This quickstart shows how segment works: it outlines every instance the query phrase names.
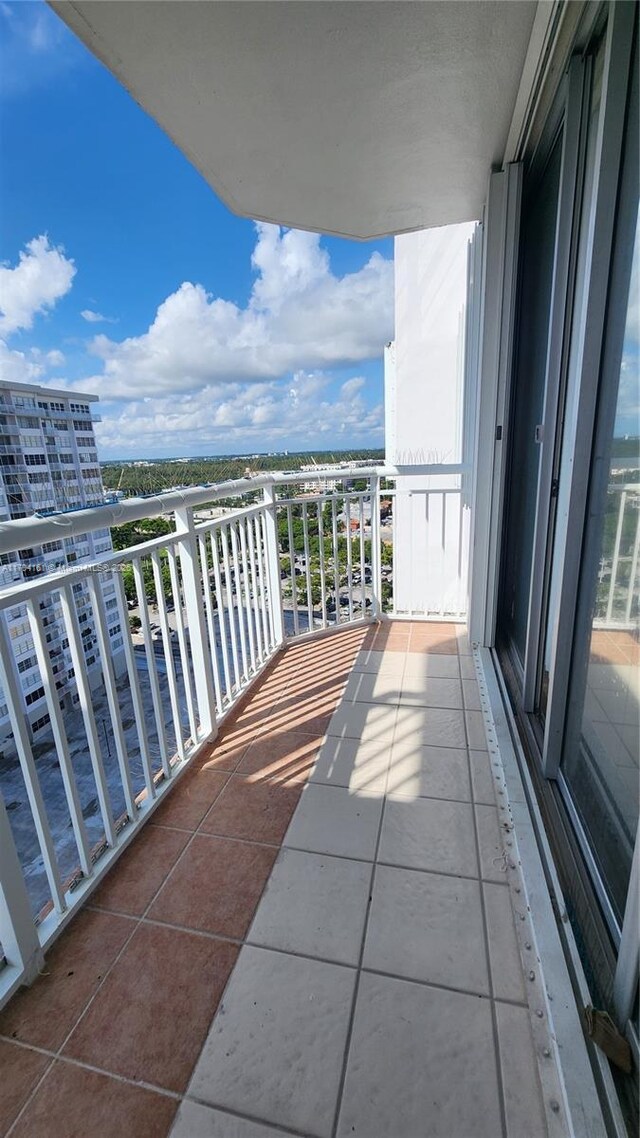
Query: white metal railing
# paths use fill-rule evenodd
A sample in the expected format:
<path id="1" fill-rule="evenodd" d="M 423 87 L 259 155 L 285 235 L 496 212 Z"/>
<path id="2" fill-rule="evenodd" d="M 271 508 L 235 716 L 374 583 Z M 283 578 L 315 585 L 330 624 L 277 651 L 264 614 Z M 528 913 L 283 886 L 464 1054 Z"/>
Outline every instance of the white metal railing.
<path id="1" fill-rule="evenodd" d="M 640 587 L 638 572 L 640 545 L 640 483 L 611 483 L 608 487 L 608 507 L 605 522 L 610 519 L 613 524 L 605 530 L 600 568 L 599 588 L 594 625 L 599 628 L 635 628 L 637 624 Z"/>
<path id="2" fill-rule="evenodd" d="M 41 573 L 0 590 L 0 686 L 8 717 L 7 739 L 0 743 L 0 941 L 5 960 L 0 969 L 0 1005 L 20 983 L 29 982 L 40 967 L 44 950 L 151 814 L 193 756 L 287 639 L 395 613 L 393 575 L 412 552 L 410 547 L 388 550 L 390 518 L 381 530 L 381 500 L 396 505 L 418 477 L 461 474 L 460 467 L 407 469 L 374 467 L 320 473 L 316 492 L 301 492 L 313 479 L 309 473 L 268 475 L 0 524 L 0 554 L 9 554 L 127 522 L 169 515 L 175 524 L 171 534 L 60 569 L 43 560 Z M 462 528 L 443 525 L 438 536 L 446 557 L 463 565 Z M 38 667 L 24 692 L 17 664 L 27 646 Z M 222 502 L 217 515 L 196 522 L 193 510 Z M 418 501 L 461 490 L 426 489 L 417 483 Z M 49 723 L 34 736 L 24 713 Z M 30 643 L 14 637 L 9 630 L 26 624 Z M 432 607 L 440 614 L 449 610 L 444 603 Z M 437 543 L 429 544 L 435 564 Z"/>

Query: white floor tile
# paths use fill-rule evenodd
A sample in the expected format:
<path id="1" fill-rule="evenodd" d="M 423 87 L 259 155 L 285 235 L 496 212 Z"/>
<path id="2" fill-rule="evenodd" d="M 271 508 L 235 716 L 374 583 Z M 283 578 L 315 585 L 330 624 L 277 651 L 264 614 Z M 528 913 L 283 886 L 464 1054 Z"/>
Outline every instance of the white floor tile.
<path id="1" fill-rule="evenodd" d="M 344 964 L 357 965 L 362 943 L 362 936 L 369 898 L 371 868 L 367 863 L 289 849 L 282 849 L 277 859 L 247 938 L 250 942 L 267 947 L 319 957 Z"/>
<path id="2" fill-rule="evenodd" d="M 457 678 L 446 678 L 429 676 L 423 677 L 409 674 L 403 677 L 400 699 L 400 703 L 409 706 L 421 706 L 437 708 L 445 708 L 462 709 L 463 701 L 461 683 Z"/>
<path id="3" fill-rule="evenodd" d="M 460 673 L 463 679 L 476 679 L 476 671 L 473 657 L 465 655 L 461 655 L 459 659 L 460 669 Z"/>
<path id="4" fill-rule="evenodd" d="M 528 1009 L 496 1003 L 496 1013 L 504 1095 L 507 1138 L 547 1138 L 548 1132 L 544 1115 L 543 1103 L 531 1030 Z"/>
<path id="5" fill-rule="evenodd" d="M 364 952 L 363 967 L 411 979 L 472 991 L 484 995 L 489 995 L 488 968 L 486 959 L 480 887 L 477 881 L 382 866 L 376 868 L 373 894 Z"/>
<path id="6" fill-rule="evenodd" d="M 188 1094 L 210 1104 L 324 1138 L 330 1138 L 336 1103 L 355 981 L 355 970 L 245 945 L 241 952 L 197 1065 Z"/>
<path id="7" fill-rule="evenodd" d="M 408 652 L 405 659 L 404 675 L 420 679 L 428 677 L 458 679 L 460 675 L 460 665 L 456 655 L 414 653 Z"/>
<path id="8" fill-rule="evenodd" d="M 463 711 L 459 710 L 425 707 L 408 707 L 401 704 L 397 711 L 395 739 L 403 741 L 410 737 L 423 745 L 466 748 L 466 738 Z"/>
<path id="9" fill-rule="evenodd" d="M 383 794 L 386 786 L 386 780 L 391 748 L 390 740 L 385 741 L 364 743 L 356 739 L 331 737 L 327 737 L 320 750 L 310 777 L 312 782 L 325 783 L 331 785 L 347 787 L 353 790 L 363 790 Z"/>
<path id="10" fill-rule="evenodd" d="M 474 802 L 495 806 L 496 804 L 495 784 L 491 770 L 488 752 L 471 750 L 469 754 L 471 777 Z"/>
<path id="11" fill-rule="evenodd" d="M 304 789 L 284 840 L 283 845 L 309 851 L 370 860 L 374 857 L 381 811 L 383 803 L 382 796 L 371 796 L 363 792 L 355 793 L 344 788 L 310 782 Z"/>
<path id="12" fill-rule="evenodd" d="M 429 797 L 471 801 L 467 754 L 466 750 L 442 747 L 427 747 L 417 744 L 410 739 L 392 743 L 387 783 L 387 792 L 412 797 Z"/>
<path id="13" fill-rule="evenodd" d="M 351 674 L 347 682 L 343 697 L 343 703 L 352 703 L 357 702 L 387 704 L 396 705 L 400 699 L 400 684 L 401 678 L 398 673 L 391 673 L 383 671 L 376 674 L 361 672 Z"/>
<path id="14" fill-rule="evenodd" d="M 340 1138 L 422 1138 L 496 1138 L 501 1128 L 490 1005 L 488 1000 L 364 973 L 359 989 L 345 1085 L 337 1133 Z"/>
<path id="15" fill-rule="evenodd" d="M 499 827 L 497 809 L 488 805 L 477 805 L 475 808 L 478 832 L 478 841 L 481 870 L 481 875 L 484 880 L 505 884 L 506 879 L 506 853 Z"/>
<path id="16" fill-rule="evenodd" d="M 483 714 L 479 711 L 465 711 L 465 718 L 469 749 L 480 750 L 487 750 L 487 741 Z"/>
<path id="17" fill-rule="evenodd" d="M 362 703 L 341 703 L 335 712 L 327 730 L 327 736 L 358 739 L 364 742 L 369 741 L 374 741 L 392 736 L 398 708 L 394 705 L 381 705 Z"/>
<path id="18" fill-rule="evenodd" d="M 400 653 L 388 653 L 371 650 L 361 650 L 356 657 L 353 666 L 353 671 L 375 674 L 380 673 L 394 673 L 399 676 L 403 673 L 404 665 L 404 655 Z"/>
<path id="19" fill-rule="evenodd" d="M 463 679 L 462 683 L 464 702 L 465 708 L 469 710 L 481 710 L 480 694 L 477 679 Z"/>
<path id="20" fill-rule="evenodd" d="M 473 825 L 472 807 L 468 804 L 434 799 L 389 797 L 385 805 L 378 859 L 381 862 L 407 867 L 477 878 L 478 870 Z"/>
<path id="21" fill-rule="evenodd" d="M 516 934 L 510 890 L 498 884 L 483 883 L 491 971 L 494 997 L 524 1003 L 526 999 L 524 976 Z"/>
<path id="22" fill-rule="evenodd" d="M 169 1138 L 282 1138 L 282 1131 L 214 1109 L 210 1107 L 184 1100 L 180 1107 Z"/>

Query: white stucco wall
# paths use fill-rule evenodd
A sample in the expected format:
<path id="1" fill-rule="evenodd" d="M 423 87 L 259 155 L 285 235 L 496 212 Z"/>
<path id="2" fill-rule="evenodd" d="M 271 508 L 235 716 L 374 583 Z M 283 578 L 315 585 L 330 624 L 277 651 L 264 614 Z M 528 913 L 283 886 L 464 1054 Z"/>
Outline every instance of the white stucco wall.
<path id="1" fill-rule="evenodd" d="M 393 466 L 462 462 L 464 323 L 467 282 L 467 248 L 475 225 L 462 224 L 402 236 L 395 239 L 395 343 L 385 354 L 386 458 Z M 453 615 L 466 611 L 466 568 L 469 517 L 458 494 L 443 495 L 442 490 L 461 486 L 458 474 L 417 479 L 398 479 L 394 523 L 394 592 L 397 611 Z"/>

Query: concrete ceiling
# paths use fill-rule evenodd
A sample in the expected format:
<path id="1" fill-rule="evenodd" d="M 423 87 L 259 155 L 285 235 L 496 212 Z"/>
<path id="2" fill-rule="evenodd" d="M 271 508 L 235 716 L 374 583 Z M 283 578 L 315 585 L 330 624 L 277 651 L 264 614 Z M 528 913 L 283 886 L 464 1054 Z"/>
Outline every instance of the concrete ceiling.
<path id="1" fill-rule="evenodd" d="M 200 0 L 51 0 L 53 8 L 168 134 L 230 208 L 240 214 L 305 229 L 362 238 L 475 219 L 480 216 L 490 167 L 502 159 L 537 6 L 532 0 L 397 2 L 279 2 Z"/>

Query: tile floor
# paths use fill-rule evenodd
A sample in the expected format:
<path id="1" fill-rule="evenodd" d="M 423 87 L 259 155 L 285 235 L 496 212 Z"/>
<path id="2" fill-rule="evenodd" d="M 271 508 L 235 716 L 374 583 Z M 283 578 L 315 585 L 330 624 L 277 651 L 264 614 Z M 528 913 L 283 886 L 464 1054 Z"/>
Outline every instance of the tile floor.
<path id="1" fill-rule="evenodd" d="M 0 1014 L 0 1134 L 13 1138 L 141 1136 L 183 1138 L 348 1138 L 541 1138 L 548 1133 L 512 908 L 475 674 L 464 631 L 453 625 L 397 623 L 342 632 L 290 647 L 279 656 L 211 747 L 206 748 L 47 957 L 44 975 Z"/>

